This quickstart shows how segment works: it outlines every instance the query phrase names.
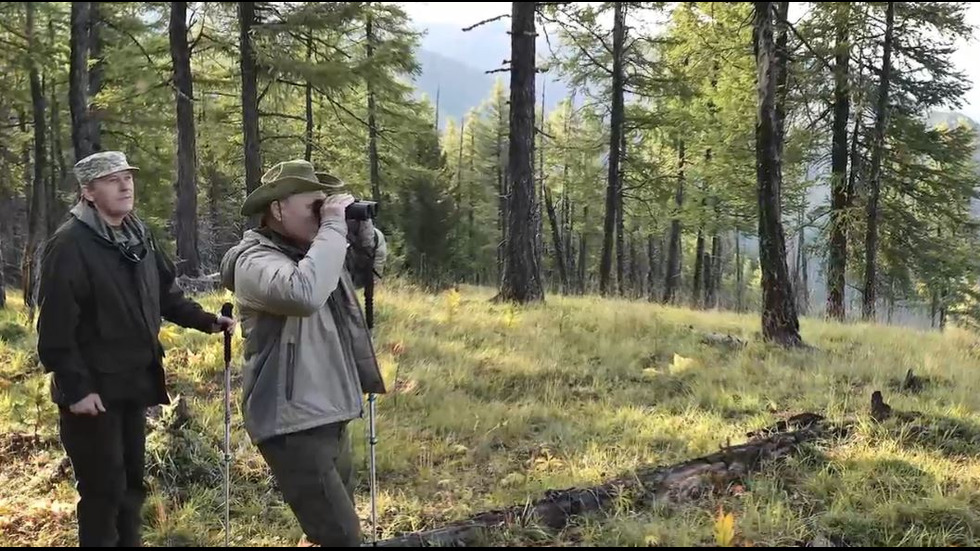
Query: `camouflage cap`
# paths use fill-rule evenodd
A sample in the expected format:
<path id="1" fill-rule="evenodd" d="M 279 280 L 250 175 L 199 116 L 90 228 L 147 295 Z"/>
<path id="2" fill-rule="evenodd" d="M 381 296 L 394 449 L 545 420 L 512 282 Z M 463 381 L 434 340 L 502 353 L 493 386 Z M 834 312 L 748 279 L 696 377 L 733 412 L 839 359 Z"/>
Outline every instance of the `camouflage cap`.
<path id="1" fill-rule="evenodd" d="M 130 165 L 122 152 L 114 151 L 103 151 L 87 156 L 76 163 L 73 168 L 73 171 L 77 180 L 80 185 L 85 185 L 96 179 L 118 172 L 125 171 L 130 171 L 139 172 L 138 168 Z"/>

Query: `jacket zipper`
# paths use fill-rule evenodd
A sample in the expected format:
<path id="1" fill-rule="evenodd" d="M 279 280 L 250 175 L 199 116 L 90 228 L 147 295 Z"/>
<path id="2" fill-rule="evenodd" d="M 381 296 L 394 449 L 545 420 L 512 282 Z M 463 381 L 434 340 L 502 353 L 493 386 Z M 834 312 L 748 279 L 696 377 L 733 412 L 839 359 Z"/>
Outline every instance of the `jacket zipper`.
<path id="1" fill-rule="evenodd" d="M 294 393 L 294 384 L 296 364 L 296 341 L 301 333 L 302 319 L 297 319 L 295 331 L 291 337 L 291 341 L 287 343 L 286 387 L 286 401 L 292 401 Z"/>
<path id="2" fill-rule="evenodd" d="M 293 396 L 295 369 L 295 343 L 289 342 L 291 343 L 287 343 L 287 355 L 286 388 L 286 397 L 287 401 L 291 401 Z"/>

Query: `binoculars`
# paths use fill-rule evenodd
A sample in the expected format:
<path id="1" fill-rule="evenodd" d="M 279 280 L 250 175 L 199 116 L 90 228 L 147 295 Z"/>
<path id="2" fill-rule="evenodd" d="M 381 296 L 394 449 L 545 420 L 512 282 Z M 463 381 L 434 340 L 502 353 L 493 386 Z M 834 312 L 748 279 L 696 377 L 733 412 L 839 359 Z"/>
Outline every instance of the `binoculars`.
<path id="1" fill-rule="evenodd" d="M 357 221 L 372 220 L 377 217 L 378 203 L 373 201 L 356 201 L 346 207 L 345 216 L 347 220 Z M 312 206 L 314 216 L 315 216 L 319 222 L 321 208 L 324 202 L 323 200 L 317 200 Z"/>

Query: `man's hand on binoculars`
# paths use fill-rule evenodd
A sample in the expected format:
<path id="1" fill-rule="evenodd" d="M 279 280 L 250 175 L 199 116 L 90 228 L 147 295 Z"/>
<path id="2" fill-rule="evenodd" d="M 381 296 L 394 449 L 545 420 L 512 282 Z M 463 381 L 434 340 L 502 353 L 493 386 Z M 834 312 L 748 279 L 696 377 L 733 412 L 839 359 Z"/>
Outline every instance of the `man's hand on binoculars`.
<path id="1" fill-rule="evenodd" d="M 328 197 L 323 202 L 320 208 L 320 219 L 323 220 L 333 219 L 338 220 L 345 220 L 346 216 L 346 208 L 355 202 L 354 196 L 347 194 L 341 194 Z"/>

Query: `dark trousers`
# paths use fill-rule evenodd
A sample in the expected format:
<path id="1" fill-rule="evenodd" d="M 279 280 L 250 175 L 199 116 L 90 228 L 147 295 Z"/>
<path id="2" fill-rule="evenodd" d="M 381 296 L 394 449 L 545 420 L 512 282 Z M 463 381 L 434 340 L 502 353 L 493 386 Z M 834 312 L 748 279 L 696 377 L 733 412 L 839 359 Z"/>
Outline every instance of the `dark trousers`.
<path id="1" fill-rule="evenodd" d="M 66 408 L 61 409 L 59 426 L 62 443 L 71 461 L 80 498 L 77 508 L 79 543 L 81 547 L 132 547 L 141 545 L 142 507 L 145 497 L 144 476 L 145 430 L 145 408 L 133 405 L 106 404 L 107 411 L 96 416 L 74 415 Z"/>
<path id="2" fill-rule="evenodd" d="M 287 503 L 295 515 L 309 541 L 322 547 L 356 547 L 361 545 L 360 523 L 353 502 L 354 474 L 350 443 L 346 422 L 318 427 L 305 431 L 275 437 L 259 444 L 259 449 L 272 471 Z"/>

